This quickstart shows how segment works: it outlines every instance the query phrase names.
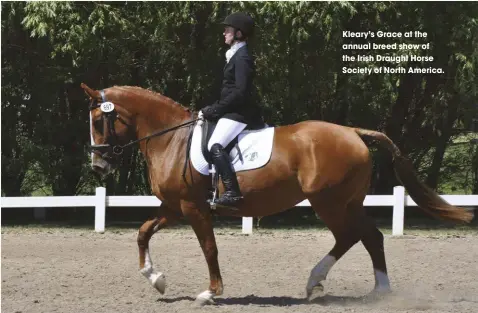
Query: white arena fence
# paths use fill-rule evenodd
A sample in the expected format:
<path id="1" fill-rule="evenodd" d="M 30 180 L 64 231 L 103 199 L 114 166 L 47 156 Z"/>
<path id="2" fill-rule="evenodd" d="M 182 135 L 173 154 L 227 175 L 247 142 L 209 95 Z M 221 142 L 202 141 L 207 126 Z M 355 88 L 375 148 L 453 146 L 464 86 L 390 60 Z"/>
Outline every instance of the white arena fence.
<path id="1" fill-rule="evenodd" d="M 36 208 L 35 213 L 35 218 L 42 219 L 45 215 L 45 208 L 60 207 L 95 207 L 95 231 L 101 233 L 105 231 L 105 215 L 106 207 L 157 207 L 161 205 L 161 201 L 154 196 L 107 196 L 105 187 L 98 187 L 94 196 L 57 196 L 35 197 L 1 197 L 1 208 Z M 410 196 L 406 196 L 404 187 L 400 186 L 396 186 L 392 195 L 367 195 L 364 201 L 364 206 L 393 206 L 393 212 L 392 235 L 396 236 L 403 235 L 404 225 L 404 214 L 406 206 L 417 206 Z M 478 206 L 478 195 L 441 195 L 442 198 L 453 205 L 465 207 L 473 207 Z M 253 229 L 253 217 L 243 217 L 242 224 L 242 232 L 245 234 L 251 234 Z M 297 206 L 310 206 L 309 200 L 305 200 L 295 205 Z"/>

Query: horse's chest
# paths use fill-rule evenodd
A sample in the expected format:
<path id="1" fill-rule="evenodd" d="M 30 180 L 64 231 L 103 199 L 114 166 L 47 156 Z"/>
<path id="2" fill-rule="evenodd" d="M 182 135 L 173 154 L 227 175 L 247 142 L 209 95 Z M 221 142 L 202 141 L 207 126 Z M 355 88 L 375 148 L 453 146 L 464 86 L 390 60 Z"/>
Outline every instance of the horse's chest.
<path id="1" fill-rule="evenodd" d="M 192 180 L 195 182 L 191 184 L 190 177 L 186 177 L 188 183 L 184 182 L 181 173 L 177 173 L 166 177 L 161 175 L 159 170 L 155 174 L 150 174 L 151 184 L 152 193 L 160 198 L 165 199 L 189 199 L 191 195 L 196 193 L 198 188 L 204 189 L 204 183 L 199 177 Z"/>
<path id="2" fill-rule="evenodd" d="M 150 174 L 150 181 L 152 192 L 155 194 L 165 194 L 175 189 L 175 186 L 170 182 L 159 174 L 155 173 L 151 173 L 153 174 Z"/>

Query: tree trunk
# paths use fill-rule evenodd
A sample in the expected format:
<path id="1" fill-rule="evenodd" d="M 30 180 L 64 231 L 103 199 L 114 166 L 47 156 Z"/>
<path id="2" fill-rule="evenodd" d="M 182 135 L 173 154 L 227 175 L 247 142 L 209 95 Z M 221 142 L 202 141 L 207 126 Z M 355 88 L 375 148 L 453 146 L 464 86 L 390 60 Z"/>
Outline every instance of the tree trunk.
<path id="1" fill-rule="evenodd" d="M 131 161 L 129 176 L 126 189 L 128 194 L 132 195 L 135 191 L 135 186 L 136 184 L 140 184 L 141 182 L 136 179 L 137 162 L 137 158 L 138 152 L 137 154 L 138 149 L 134 149 L 132 154 Z"/>
<path id="2" fill-rule="evenodd" d="M 453 126 L 458 116 L 458 97 L 453 97 L 449 102 L 447 106 L 447 111 L 446 116 L 441 119 L 440 128 L 441 135 L 438 137 L 438 141 L 434 155 L 432 163 L 428 171 L 428 175 L 426 179 L 426 183 L 430 188 L 436 189 L 439 181 L 440 169 L 442 165 L 444 157 L 445 152 L 449 141 L 452 134 Z"/>
<path id="3" fill-rule="evenodd" d="M 118 182 L 115 188 L 115 194 L 121 195 L 125 195 L 127 194 L 127 190 L 128 182 L 131 176 L 130 174 L 131 168 L 132 154 L 133 153 L 128 151 L 123 154 L 123 159 L 121 167 L 119 169 L 119 175 Z"/>
<path id="4" fill-rule="evenodd" d="M 385 132 L 390 139 L 393 140 L 402 151 L 404 154 L 402 143 L 402 130 L 405 123 L 408 112 L 409 105 L 413 101 L 416 88 L 420 85 L 421 82 L 417 75 L 411 74 L 403 75 L 400 84 L 397 100 L 393 106 L 385 128 Z M 395 176 L 391 158 L 388 152 L 380 150 L 378 150 L 377 157 L 378 155 L 377 161 L 378 163 L 376 175 L 376 192 L 380 194 L 389 194 L 393 189 L 394 185 L 399 184 Z"/>

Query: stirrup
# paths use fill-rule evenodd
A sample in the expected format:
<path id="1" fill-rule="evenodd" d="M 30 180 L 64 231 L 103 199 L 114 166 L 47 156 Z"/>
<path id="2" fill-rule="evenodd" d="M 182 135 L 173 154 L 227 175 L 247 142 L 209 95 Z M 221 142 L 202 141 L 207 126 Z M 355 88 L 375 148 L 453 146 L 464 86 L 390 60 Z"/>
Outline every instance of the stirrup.
<path id="1" fill-rule="evenodd" d="M 242 204 L 243 200 L 243 196 L 229 196 L 226 194 L 222 194 L 220 198 L 215 199 L 214 204 L 218 205 L 219 206 L 228 208 L 235 211 L 239 211 L 238 210 L 236 206 Z"/>

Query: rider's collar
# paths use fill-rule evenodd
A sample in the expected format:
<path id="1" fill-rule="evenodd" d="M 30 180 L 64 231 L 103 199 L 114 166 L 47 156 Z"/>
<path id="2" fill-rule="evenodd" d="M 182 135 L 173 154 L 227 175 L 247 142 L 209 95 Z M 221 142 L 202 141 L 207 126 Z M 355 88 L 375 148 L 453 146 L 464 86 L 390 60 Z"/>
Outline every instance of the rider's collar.
<path id="1" fill-rule="evenodd" d="M 241 41 L 234 43 L 231 47 L 226 53 L 226 60 L 228 64 L 229 62 L 232 57 L 237 51 L 238 50 L 242 47 L 246 45 L 246 42 L 244 41 Z"/>

